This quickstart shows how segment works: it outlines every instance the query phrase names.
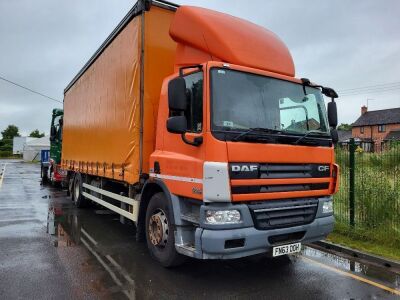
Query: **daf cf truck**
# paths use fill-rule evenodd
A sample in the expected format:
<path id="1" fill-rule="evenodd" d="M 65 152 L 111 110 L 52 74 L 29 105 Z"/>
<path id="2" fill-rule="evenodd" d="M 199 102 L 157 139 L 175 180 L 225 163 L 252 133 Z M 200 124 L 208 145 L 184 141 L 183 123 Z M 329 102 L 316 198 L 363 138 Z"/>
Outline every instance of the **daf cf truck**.
<path id="1" fill-rule="evenodd" d="M 177 5 L 164 1 L 141 1 L 137 3 L 65 89 L 62 149 L 62 167 L 66 172 L 72 199 L 79 208 L 93 201 L 135 223 L 137 239 L 145 241 L 152 256 L 164 266 L 169 267 L 181 263 L 187 256 L 199 259 L 233 259 L 262 253 L 277 256 L 300 251 L 301 244 L 325 238 L 333 229 L 332 195 L 338 190 L 338 167 L 334 161 L 334 143 L 337 139 L 336 94 L 334 90 L 296 77 L 293 59 L 286 45 L 271 31 L 243 19 L 203 8 Z M 326 109 L 324 95 L 331 99 Z"/>

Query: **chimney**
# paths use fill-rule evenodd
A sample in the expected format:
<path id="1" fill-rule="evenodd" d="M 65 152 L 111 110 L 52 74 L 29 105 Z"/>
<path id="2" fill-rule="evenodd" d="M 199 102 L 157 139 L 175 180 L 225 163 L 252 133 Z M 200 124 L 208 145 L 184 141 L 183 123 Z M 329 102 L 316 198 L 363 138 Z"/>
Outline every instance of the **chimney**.
<path id="1" fill-rule="evenodd" d="M 361 107 L 361 115 L 365 115 L 363 114 L 367 113 L 368 110 L 367 105 L 366 107 L 365 105 Z"/>

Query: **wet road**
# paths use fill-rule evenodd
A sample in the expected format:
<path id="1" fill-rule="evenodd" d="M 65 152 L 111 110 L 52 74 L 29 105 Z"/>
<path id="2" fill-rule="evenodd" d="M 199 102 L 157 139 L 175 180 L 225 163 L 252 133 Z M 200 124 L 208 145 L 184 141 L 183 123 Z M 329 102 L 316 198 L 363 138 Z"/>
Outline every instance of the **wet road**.
<path id="1" fill-rule="evenodd" d="M 184 266 L 171 270 L 163 269 L 149 257 L 145 244 L 134 242 L 134 227 L 119 223 L 119 217 L 99 208 L 80 210 L 75 208 L 65 192 L 52 187 L 40 186 L 39 165 L 7 160 L 0 160 L 0 192 L 0 299 L 66 299 L 70 298 L 83 299 L 220 299 L 270 299 L 400 299 L 400 275 L 387 269 L 364 264 L 306 247 L 300 255 L 273 259 L 262 256 L 231 261 L 204 261 L 190 260 Z"/>

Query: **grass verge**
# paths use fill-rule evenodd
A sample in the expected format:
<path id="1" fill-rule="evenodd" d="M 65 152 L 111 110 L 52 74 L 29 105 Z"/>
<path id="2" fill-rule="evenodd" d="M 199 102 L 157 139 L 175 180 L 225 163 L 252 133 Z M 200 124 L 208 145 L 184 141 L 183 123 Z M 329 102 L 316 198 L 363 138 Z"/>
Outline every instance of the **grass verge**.
<path id="1" fill-rule="evenodd" d="M 328 236 L 327 240 L 336 244 L 339 244 L 357 250 L 376 255 L 395 260 L 400 261 L 400 250 L 398 247 L 394 247 L 387 245 L 366 240 L 361 240 L 356 236 L 352 236 L 347 234 L 343 234 L 339 232 L 333 232 Z"/>

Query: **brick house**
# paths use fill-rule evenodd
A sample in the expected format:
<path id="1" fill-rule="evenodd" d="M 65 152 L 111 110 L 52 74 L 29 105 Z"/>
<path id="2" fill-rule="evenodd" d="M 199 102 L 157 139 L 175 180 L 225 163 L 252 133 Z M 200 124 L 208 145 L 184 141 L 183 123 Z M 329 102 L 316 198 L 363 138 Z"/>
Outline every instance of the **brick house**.
<path id="1" fill-rule="evenodd" d="M 400 108 L 385 109 L 385 110 L 368 111 L 366 105 L 361 108 L 361 115 L 352 125 L 352 137 L 359 141 L 363 146 L 364 150 L 380 152 L 385 142 L 392 138 L 397 139 L 399 137 L 398 133 L 400 130 Z"/>

